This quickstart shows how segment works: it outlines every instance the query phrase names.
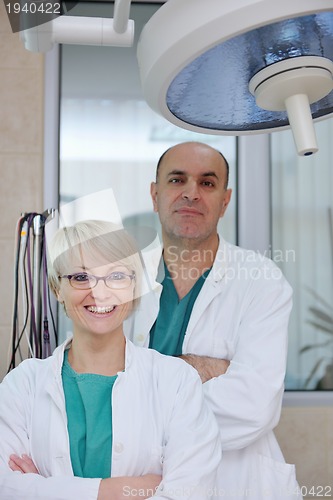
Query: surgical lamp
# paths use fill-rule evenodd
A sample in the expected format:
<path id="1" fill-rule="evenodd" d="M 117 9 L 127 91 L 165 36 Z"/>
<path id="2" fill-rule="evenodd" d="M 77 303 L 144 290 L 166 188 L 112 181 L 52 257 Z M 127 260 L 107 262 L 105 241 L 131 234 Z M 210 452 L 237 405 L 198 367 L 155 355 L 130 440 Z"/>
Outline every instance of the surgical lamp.
<path id="1" fill-rule="evenodd" d="M 318 150 L 312 120 L 319 120 L 333 115 L 333 0 L 204 0 L 168 0 L 152 17 L 144 27 L 139 40 L 137 53 L 144 96 L 150 106 L 172 123 L 188 130 L 211 134 L 234 135 L 265 133 L 292 127 L 298 155 L 310 155 Z"/>
<path id="2" fill-rule="evenodd" d="M 144 97 L 151 108 L 176 125 L 189 130 L 210 134 L 235 135 L 265 133 L 292 128 L 298 154 L 306 156 L 318 150 L 313 122 L 333 115 L 333 0 L 168 0 L 161 6 L 144 27 L 136 49 Z M 129 46 L 133 43 L 134 23 L 128 19 L 131 0 L 115 0 L 114 19 L 60 16 L 50 22 L 21 32 L 27 49 L 45 52 L 55 43 L 64 43 Z"/>

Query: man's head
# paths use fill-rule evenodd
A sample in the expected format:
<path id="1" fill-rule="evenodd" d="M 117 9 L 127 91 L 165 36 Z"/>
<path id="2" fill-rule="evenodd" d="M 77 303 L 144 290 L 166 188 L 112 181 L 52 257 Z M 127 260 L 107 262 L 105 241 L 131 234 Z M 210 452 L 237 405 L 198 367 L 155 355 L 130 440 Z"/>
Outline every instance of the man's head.
<path id="1" fill-rule="evenodd" d="M 162 164 L 165 157 L 168 153 L 168 152 L 177 147 L 178 146 L 173 146 L 169 148 L 161 155 L 161 156 L 158 161 L 156 169 L 156 181 L 157 183 L 160 168 L 161 164 Z M 229 165 L 224 155 L 219 151 L 212 148 L 215 151 L 221 156 L 224 162 L 226 169 L 225 189 L 229 188 L 228 187 L 229 179 Z M 196 144 L 200 144 L 201 143 L 190 142 L 188 143 L 179 144 L 179 146 L 184 146 L 187 144 L 192 145 Z M 207 145 L 201 144 L 205 147 Z M 208 144 L 207 147 L 209 147 Z"/>
<path id="2" fill-rule="evenodd" d="M 224 214 L 229 203 L 231 195 L 231 190 L 227 188 L 228 182 L 228 163 L 221 153 L 215 149 L 205 144 L 196 142 L 186 142 L 172 147 L 163 154 L 158 163 L 156 181 L 151 184 L 151 193 L 155 211 L 159 213 L 164 238 L 173 241 L 182 239 L 200 243 L 216 237 L 218 221 Z"/>

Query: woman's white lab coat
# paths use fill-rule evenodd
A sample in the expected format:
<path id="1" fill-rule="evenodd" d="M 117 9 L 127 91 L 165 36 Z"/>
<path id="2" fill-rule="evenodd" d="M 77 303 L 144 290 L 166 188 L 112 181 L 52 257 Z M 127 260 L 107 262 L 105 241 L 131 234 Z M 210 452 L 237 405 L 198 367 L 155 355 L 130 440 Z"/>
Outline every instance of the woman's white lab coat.
<path id="1" fill-rule="evenodd" d="M 196 499 L 209 498 L 215 482 L 216 470 L 221 456 L 218 430 L 213 414 L 203 402 L 200 379 L 193 369 L 187 369 L 182 361 L 162 356 L 151 350 L 138 348 L 127 340 L 125 370 L 119 373 L 113 388 L 112 401 L 113 425 L 112 477 L 131 476 L 152 473 L 163 475 L 163 480 L 156 494 L 156 499 Z M 74 477 L 71 465 L 64 396 L 61 375 L 64 348 L 68 341 L 54 351 L 54 355 L 45 360 L 30 359 L 21 363 L 18 368 L 9 373 L 0 386 L 0 500 L 96 500 L 101 479 L 89 479 Z M 30 455 L 41 474 L 23 474 L 9 470 L 8 461 L 10 453 Z M 140 490 L 132 492 L 129 488 L 123 493 L 125 497 L 133 493 L 140 497 Z"/>
<path id="2" fill-rule="evenodd" d="M 215 414 L 220 430 L 223 454 L 217 482 L 218 497 L 225 499 L 285 500 L 299 498 L 294 465 L 286 464 L 272 430 L 279 422 L 284 387 L 287 352 L 288 321 L 292 304 L 292 290 L 275 264 L 271 260 L 252 251 L 248 251 L 230 244 L 221 238 L 213 267 L 200 292 L 194 305 L 183 343 L 183 354 L 189 353 L 231 360 L 226 374 L 204 383 L 205 396 Z M 154 286 L 151 292 L 142 297 L 140 306 L 134 317 L 129 318 L 126 325 L 126 334 L 137 345 L 148 346 L 149 339 L 147 335 L 158 313 L 161 286 Z"/>

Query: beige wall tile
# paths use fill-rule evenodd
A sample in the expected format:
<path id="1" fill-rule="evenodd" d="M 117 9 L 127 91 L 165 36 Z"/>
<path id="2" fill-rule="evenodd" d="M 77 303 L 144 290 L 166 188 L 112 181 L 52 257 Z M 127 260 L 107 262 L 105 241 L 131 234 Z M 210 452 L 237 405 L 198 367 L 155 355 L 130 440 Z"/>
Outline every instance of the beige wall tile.
<path id="1" fill-rule="evenodd" d="M 0 379 L 7 370 L 7 353 L 11 331 L 13 303 L 14 269 L 14 253 L 16 224 L 22 212 L 41 211 L 43 200 L 42 184 L 43 178 L 43 55 L 30 53 L 25 50 L 19 39 L 19 35 L 12 33 L 3 2 L 0 2 L 0 69 L 1 73 L 0 88 L 0 211 L 0 250 L 1 254 L 0 273 L 1 279 L 0 296 L 1 306 L 0 329 Z"/>
<path id="2" fill-rule="evenodd" d="M 12 33 L 11 25 L 10 24 L 7 14 L 4 2 L 0 2 L 0 33 Z"/>
<path id="3" fill-rule="evenodd" d="M 9 366 L 11 354 L 11 330 L 6 327 L 0 326 L 0 341 L 3 348 L 0 352 L 0 383 L 7 372 Z M 27 342 L 23 340 L 21 343 L 21 351 L 23 359 L 26 359 L 28 356 L 28 351 Z M 20 355 L 18 352 L 15 359 L 16 363 L 16 367 L 20 363 L 21 359 Z"/>
<path id="4" fill-rule="evenodd" d="M 40 155 L 13 155 L 0 155 L 0 168 L 1 182 L 0 213 L 3 214 L 0 222 L 1 236 L 7 238 L 12 238 L 14 241 L 16 224 L 22 212 L 40 212 L 42 209 L 42 198 L 43 194 L 42 177 L 42 160 Z"/>
<path id="5" fill-rule="evenodd" d="M 0 288 L 1 317 L 0 325 L 6 327 L 7 331 L 9 331 L 12 316 L 13 304 L 14 263 L 14 240 L 10 239 L 0 239 L 0 253 L 1 257 L 0 262 L 0 274 L 2 286 Z M 1 347 L 0 352 L 3 350 Z"/>
<path id="6" fill-rule="evenodd" d="M 328 462 L 328 476 L 329 484 L 332 488 L 331 494 L 333 498 L 333 408 L 328 408 L 327 411 L 327 446 L 328 454 L 327 458 Z"/>
<path id="7" fill-rule="evenodd" d="M 1 345 L 0 354 L 0 383 L 7 372 L 7 371 L 9 363 L 8 362 L 8 354 L 9 342 L 10 336 L 9 327 L 0 326 L 0 341 Z"/>
<path id="8" fill-rule="evenodd" d="M 1 99 L 0 114 L 0 149 L 1 153 L 11 152 L 20 153 L 42 153 L 43 130 L 42 126 L 43 122 L 42 110 L 43 82 L 42 71 L 37 71 L 33 69 L 17 70 L 19 69 L 1 69 L 0 90 Z"/>
<path id="9" fill-rule="evenodd" d="M 304 491 L 309 491 L 313 486 L 315 489 L 320 486 L 329 486 L 332 478 L 328 469 L 328 426 L 333 424 L 328 422 L 328 417 L 327 408 L 315 408 L 311 407 L 303 408 L 294 408 L 283 408 L 280 422 L 276 430 L 277 437 L 287 462 L 295 463 L 299 485 L 304 487 Z"/>
<path id="10" fill-rule="evenodd" d="M 38 69 L 41 65 L 44 57 L 40 54 L 29 51 L 24 48 L 23 44 L 20 40 L 18 33 L 3 33 L 0 38 L 0 58 L 2 70 L 7 69 L 20 69 L 33 68 Z"/>
<path id="11" fill-rule="evenodd" d="M 20 33 L 13 33 L 4 5 L 4 2 L 0 2 L 0 31 L 1 35 L 0 40 L 0 66 L 2 69 L 7 68 L 18 68 L 20 69 L 30 67 L 38 68 L 43 60 L 43 55 L 41 54 L 31 52 L 26 50 L 20 39 Z"/>
<path id="12" fill-rule="evenodd" d="M 8 239 L 0 239 L 0 253 L 2 257 L 0 264 L 0 269 L 1 283 L 6 284 L 6 286 L 1 286 L 0 289 L 1 317 L 0 330 L 0 343 L 1 347 L 0 352 L 0 382 L 8 369 L 8 353 L 13 325 L 12 319 L 13 315 L 14 293 L 14 240 Z M 20 290 L 19 299 L 19 309 L 20 317 L 19 328 L 22 328 L 23 322 L 22 316 L 25 309 L 23 307 L 21 301 L 22 299 Z M 27 350 L 24 346 L 25 342 L 22 342 L 23 353 L 27 354 Z"/>

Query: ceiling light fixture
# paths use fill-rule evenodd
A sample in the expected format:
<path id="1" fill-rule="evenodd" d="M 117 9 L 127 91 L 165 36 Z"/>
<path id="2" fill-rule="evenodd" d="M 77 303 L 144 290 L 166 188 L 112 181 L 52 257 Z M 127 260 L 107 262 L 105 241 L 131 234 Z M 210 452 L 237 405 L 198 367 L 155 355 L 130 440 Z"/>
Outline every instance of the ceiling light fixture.
<path id="1" fill-rule="evenodd" d="M 137 53 L 144 96 L 149 105 L 171 122 L 185 129 L 211 134 L 237 135 L 270 132 L 292 127 L 298 154 L 308 155 L 318 151 L 312 120 L 318 120 L 333 115 L 333 0 L 236 0 L 229 2 L 217 0 L 193 0 L 168 0 L 152 17 L 145 26 L 140 36 Z"/>
<path id="2" fill-rule="evenodd" d="M 318 101 L 329 94 L 333 89 L 333 62 L 322 57 L 301 56 L 283 60 L 266 67 L 253 76 L 249 83 L 249 90 L 255 97 L 257 105 L 265 110 L 278 111 L 286 110 L 296 146 L 299 155 L 310 155 L 318 150 L 312 119 L 310 104 Z"/>

